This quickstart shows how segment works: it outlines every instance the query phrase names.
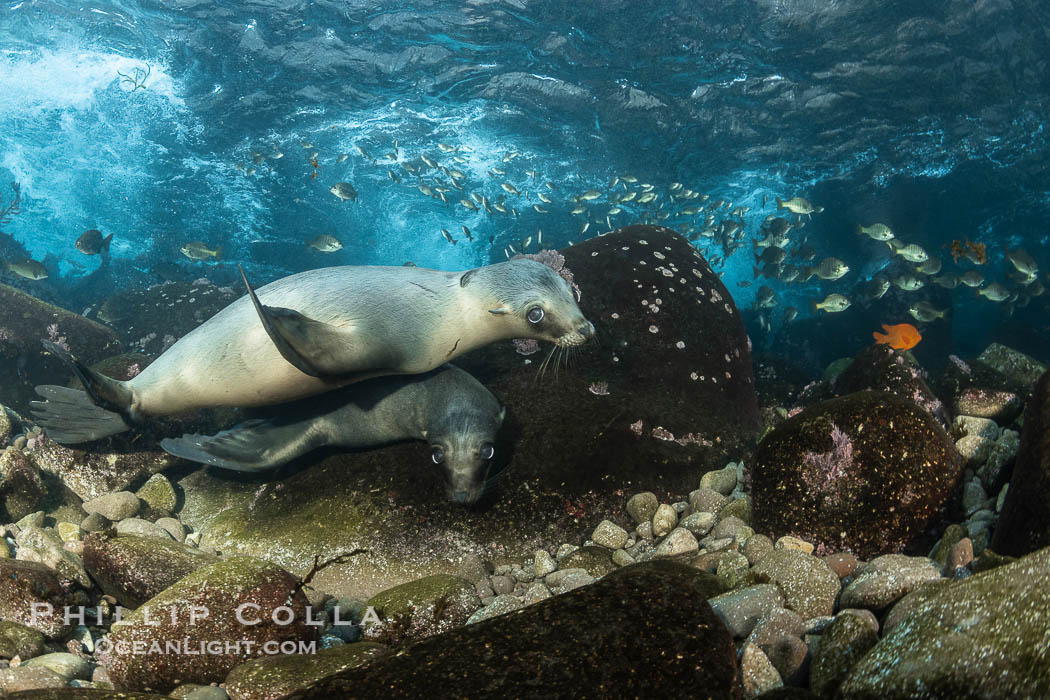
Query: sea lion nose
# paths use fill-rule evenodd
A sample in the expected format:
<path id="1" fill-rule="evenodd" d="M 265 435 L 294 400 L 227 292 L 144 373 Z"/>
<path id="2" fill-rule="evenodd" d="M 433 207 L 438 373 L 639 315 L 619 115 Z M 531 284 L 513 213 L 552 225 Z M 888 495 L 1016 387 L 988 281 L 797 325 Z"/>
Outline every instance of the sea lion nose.
<path id="1" fill-rule="evenodd" d="M 595 334 L 595 330 L 593 324 L 587 320 L 577 331 L 586 339 L 592 338 Z"/>
<path id="2" fill-rule="evenodd" d="M 454 494 L 454 498 L 457 503 L 462 504 L 467 504 L 469 501 L 469 493 L 466 491 L 455 491 Z"/>

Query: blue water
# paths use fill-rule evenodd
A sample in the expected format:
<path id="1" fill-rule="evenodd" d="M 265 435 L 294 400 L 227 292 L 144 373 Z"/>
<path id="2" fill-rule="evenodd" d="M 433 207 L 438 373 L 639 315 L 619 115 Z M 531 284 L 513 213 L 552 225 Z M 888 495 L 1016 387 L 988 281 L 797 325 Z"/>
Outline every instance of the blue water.
<path id="1" fill-rule="evenodd" d="M 10 199 L 9 181 L 23 189 L 22 212 L 2 227 L 26 253 L 49 267 L 49 280 L 31 282 L 5 274 L 4 280 L 75 309 L 127 287 L 156 284 L 161 264 L 228 284 L 239 261 L 259 283 L 296 271 L 334 264 L 402 264 L 461 269 L 503 259 L 508 246 L 559 247 L 640 219 L 645 211 L 672 214 L 659 222 L 674 227 L 696 224 L 671 205 L 659 210 L 626 204 L 608 219 L 610 183 L 626 175 L 653 185 L 665 203 L 672 182 L 751 209 L 741 220 L 746 235 L 721 270 L 741 309 L 753 305 L 751 243 L 775 199 L 800 195 L 825 208 L 793 235 L 852 268 L 837 282 L 772 284 L 779 303 L 770 314 L 772 332 L 747 312 L 749 329 L 758 347 L 774 347 L 779 335 L 868 337 L 874 321 L 907 322 L 907 303 L 926 298 L 952 308 L 933 330 L 959 352 L 978 352 L 992 338 L 1033 350 L 1045 342 L 1046 295 L 1009 308 L 974 297 L 973 289 L 894 291 L 874 306 L 824 316 L 809 325 L 786 325 L 781 310 L 791 303 L 802 311 L 796 324 L 807 324 L 809 300 L 852 288 L 891 264 L 887 247 L 853 233 L 855 224 L 883 221 L 900 237 L 950 261 L 946 245 L 966 237 L 987 244 L 986 277 L 1025 292 L 1007 278 L 1006 248 L 1023 246 L 1048 270 L 1046 222 L 1050 214 L 1044 117 L 1049 103 L 1047 41 L 1050 9 L 1038 2 L 931 2 L 765 0 L 722 2 L 471 0 L 464 2 L 9 2 L 0 7 L 0 198 Z M 447 192 L 448 205 L 423 194 L 405 167 L 425 156 L 464 173 L 463 189 Z M 88 227 L 114 234 L 111 262 L 94 278 L 101 259 L 82 255 L 72 243 Z M 496 201 L 508 182 L 524 194 L 505 197 L 520 216 L 469 210 L 458 202 L 472 192 Z M 223 263 L 192 262 L 178 252 L 190 240 L 223 247 Z M 570 214 L 575 196 L 591 188 L 603 192 L 586 218 Z M 343 251 L 322 255 L 304 243 L 330 233 L 343 241 Z M 328 193 L 332 183 L 350 181 L 361 195 L 347 203 Z M 709 256 L 724 256 L 721 246 L 702 238 L 698 243 Z M 459 228 L 469 226 L 475 242 L 467 243 Z M 442 237 L 443 228 L 460 240 L 455 246 Z"/>

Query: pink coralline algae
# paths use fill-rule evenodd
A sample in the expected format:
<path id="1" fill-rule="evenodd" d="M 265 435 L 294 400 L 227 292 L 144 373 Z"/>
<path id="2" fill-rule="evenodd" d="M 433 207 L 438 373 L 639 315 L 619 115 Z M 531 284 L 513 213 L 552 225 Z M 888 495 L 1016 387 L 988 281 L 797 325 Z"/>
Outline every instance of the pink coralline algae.
<path id="1" fill-rule="evenodd" d="M 853 464 L 853 447 L 850 437 L 832 423 L 831 437 L 833 444 L 831 451 L 821 453 L 811 452 L 806 452 L 803 457 L 805 467 L 802 473 L 803 478 L 810 487 L 818 491 L 826 491 L 832 488 L 835 482 L 842 477 Z"/>
<path id="2" fill-rule="evenodd" d="M 654 427 L 651 432 L 652 437 L 662 440 L 667 441 L 674 441 L 674 435 L 669 431 L 661 427 Z"/>
<path id="3" fill-rule="evenodd" d="M 641 435 L 643 430 L 643 421 L 640 419 L 634 423 L 630 424 L 630 430 L 636 435 Z"/>
<path id="4" fill-rule="evenodd" d="M 565 267 L 565 259 L 563 255 L 556 250 L 550 249 L 545 249 L 533 254 L 521 254 L 515 255 L 512 259 L 523 258 L 533 260 L 539 262 L 548 266 L 555 270 L 561 277 L 567 281 L 574 291 L 578 302 L 581 298 L 581 293 L 579 287 L 574 281 L 574 275 L 569 269 Z"/>
<path id="5" fill-rule="evenodd" d="M 538 343 L 535 339 L 513 339 L 512 341 L 518 354 L 527 356 L 535 353 L 539 351 L 540 347 Z"/>
<path id="6" fill-rule="evenodd" d="M 134 363 L 127 367 L 127 374 L 129 379 L 134 377 L 141 373 L 141 369 L 138 363 Z"/>
<path id="7" fill-rule="evenodd" d="M 965 375 L 970 375 L 972 371 L 968 364 L 957 356 L 953 354 L 947 358 L 960 369 Z"/>

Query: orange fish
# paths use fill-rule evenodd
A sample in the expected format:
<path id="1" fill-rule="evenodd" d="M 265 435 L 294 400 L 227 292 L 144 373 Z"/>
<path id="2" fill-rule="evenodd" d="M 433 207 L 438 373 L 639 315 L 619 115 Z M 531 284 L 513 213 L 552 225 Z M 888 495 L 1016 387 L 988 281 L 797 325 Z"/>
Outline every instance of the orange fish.
<path id="1" fill-rule="evenodd" d="M 873 336 L 877 344 L 889 344 L 893 349 L 903 350 L 907 350 L 916 346 L 923 339 L 916 328 L 910 324 L 906 323 L 891 325 L 881 324 L 886 333 L 882 334 L 873 331 Z"/>

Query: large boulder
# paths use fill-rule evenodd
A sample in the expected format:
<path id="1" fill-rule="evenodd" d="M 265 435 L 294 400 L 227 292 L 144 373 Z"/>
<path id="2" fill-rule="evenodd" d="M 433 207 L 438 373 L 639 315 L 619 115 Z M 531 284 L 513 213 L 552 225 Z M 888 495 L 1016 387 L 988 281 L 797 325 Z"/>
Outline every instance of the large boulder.
<path id="1" fill-rule="evenodd" d="M 853 361 L 834 381 L 834 388 L 841 395 L 867 390 L 888 392 L 912 401 L 936 418 L 943 428 L 949 429 L 952 422 L 950 411 L 927 384 L 924 373 L 907 355 L 884 344 L 874 344 L 862 350 Z"/>
<path id="2" fill-rule="evenodd" d="M 287 643 L 316 642 L 318 628 L 308 620 L 307 600 L 297 579 L 279 567 L 260 560 L 246 557 L 233 557 L 200 569 L 186 576 L 113 625 L 97 656 L 117 689 L 169 692 L 179 683 L 209 684 L 222 681 L 233 668 L 248 658 L 281 652 Z M 175 645 L 184 653 L 168 652 L 169 645 Z"/>
<path id="3" fill-rule="evenodd" d="M 132 447 L 131 438 L 125 435 L 115 436 L 91 449 L 81 449 L 61 445 L 45 436 L 36 437 L 25 452 L 41 471 L 54 475 L 68 488 L 83 500 L 93 500 L 113 491 L 120 491 L 140 478 L 166 469 L 177 462 L 176 458 L 160 450 L 145 450 L 140 447 Z"/>
<path id="4" fill-rule="evenodd" d="M 526 697 L 615 695 L 626 697 L 684 697 L 699 692 L 714 698 L 738 698 L 736 654 L 731 637 L 694 582 L 695 571 L 683 566 L 642 564 L 625 567 L 596 583 L 538 603 L 515 612 L 426 639 L 364 666 L 338 673 L 291 698 L 370 697 Z"/>
<path id="5" fill-rule="evenodd" d="M 39 631 L 49 638 L 58 638 L 65 634 L 71 627 L 64 618 L 65 607 L 75 605 L 75 600 L 68 585 L 59 578 L 55 571 L 41 563 L 0 558 L 0 619 L 18 623 Z"/>
<path id="6" fill-rule="evenodd" d="M 997 552 L 1013 555 L 1021 555 L 1050 545 L 1050 373 L 1045 373 L 1038 382 L 1028 403 L 1021 435 L 1021 442 L 1004 504 L 992 542 L 992 548 Z"/>
<path id="7" fill-rule="evenodd" d="M 1050 648 L 1047 644 L 1047 612 L 1050 608 L 1050 548 L 1045 548 L 1020 560 L 941 587 L 927 596 L 922 588 L 914 594 L 921 598 L 852 670 L 840 690 L 843 700 L 895 698 L 1011 698 L 1050 698 Z"/>
<path id="8" fill-rule="evenodd" d="M 581 290 L 581 308 L 596 325 L 599 340 L 575 351 L 575 363 L 555 377 L 553 367 L 540 377 L 545 354 L 520 355 L 521 346 L 506 340 L 481 349 L 457 361 L 489 386 L 509 409 L 498 451 L 506 467 L 490 497 L 470 511 L 443 502 L 440 472 L 432 467 L 425 443 L 410 443 L 367 452 L 314 454 L 298 462 L 306 467 L 291 475 L 239 476 L 217 471 L 199 471 L 178 482 L 186 500 L 179 518 L 203 532 L 203 546 L 267 558 L 301 575 L 311 568 L 315 554 L 327 558 L 359 547 L 370 553 L 320 572 L 314 583 L 331 594 L 366 597 L 397 584 L 435 574 L 457 574 L 457 562 L 467 554 L 521 562 L 552 542 L 578 542 L 582 518 L 590 528 L 623 512 L 622 492 L 635 492 L 640 479 L 663 501 L 696 488 L 697 474 L 720 468 L 741 453 L 759 425 L 747 337 L 727 289 L 687 241 L 667 229 L 648 226 L 623 229 L 565 249 L 564 263 Z M 543 254 L 557 266 L 558 253 Z"/>
<path id="9" fill-rule="evenodd" d="M 93 533 L 85 538 L 83 545 L 83 562 L 88 572 L 102 590 L 124 605 L 135 609 L 157 595 L 191 572 L 217 562 L 218 558 L 213 555 L 169 539 L 131 535 L 113 535 L 109 533 Z"/>
<path id="10" fill-rule="evenodd" d="M 792 534 L 817 545 L 817 555 L 845 549 L 864 559 L 905 548 L 928 528 L 957 491 L 961 476 L 961 461 L 951 439 L 929 413 L 919 408 L 913 401 L 884 392 L 865 391 L 815 404 L 776 427 L 756 448 L 751 473 L 754 529 L 774 538 Z"/>
<path id="11" fill-rule="evenodd" d="M 5 284 L 0 284 L 0 386 L 4 387 L 4 402 L 24 415 L 28 414 L 28 401 L 38 399 L 32 387 L 39 384 L 64 384 L 70 371 L 60 359 L 44 350 L 40 340 L 49 340 L 67 344 L 81 360 L 90 364 L 120 351 L 120 341 L 112 330 L 84 317 L 48 303 Z"/>

